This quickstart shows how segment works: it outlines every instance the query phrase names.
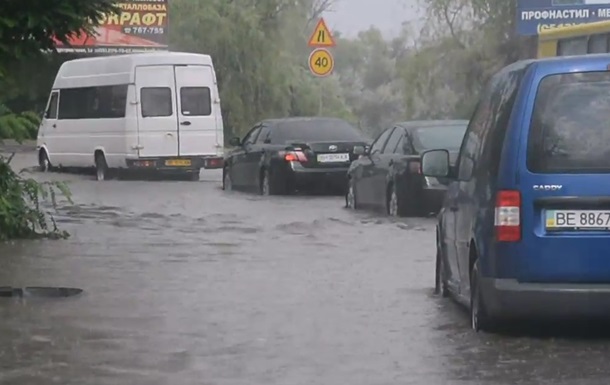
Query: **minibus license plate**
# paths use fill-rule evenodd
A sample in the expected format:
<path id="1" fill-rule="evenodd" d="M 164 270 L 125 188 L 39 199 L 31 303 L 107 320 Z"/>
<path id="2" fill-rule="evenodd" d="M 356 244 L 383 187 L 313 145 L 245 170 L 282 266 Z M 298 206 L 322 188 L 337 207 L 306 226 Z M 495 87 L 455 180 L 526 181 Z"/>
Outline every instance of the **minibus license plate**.
<path id="1" fill-rule="evenodd" d="M 181 167 L 188 166 L 186 167 L 191 166 L 191 160 L 189 159 L 174 159 L 170 160 L 166 160 L 165 163 L 166 166 L 179 166 Z"/>
<path id="2" fill-rule="evenodd" d="M 547 210 L 545 214 L 546 218 L 546 230 L 606 230 L 610 229 L 610 210 Z"/>
<path id="3" fill-rule="evenodd" d="M 320 163 L 328 163 L 345 162 L 349 162 L 350 158 L 348 153 L 342 153 L 338 154 L 321 154 L 317 155 L 317 161 Z"/>

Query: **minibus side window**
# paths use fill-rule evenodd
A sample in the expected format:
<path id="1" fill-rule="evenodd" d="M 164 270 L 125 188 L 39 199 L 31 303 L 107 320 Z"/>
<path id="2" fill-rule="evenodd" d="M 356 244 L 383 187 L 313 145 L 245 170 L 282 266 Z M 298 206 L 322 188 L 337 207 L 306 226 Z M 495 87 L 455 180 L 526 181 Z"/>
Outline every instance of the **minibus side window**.
<path id="1" fill-rule="evenodd" d="M 591 35 L 589 39 L 588 46 L 588 53 L 594 54 L 595 53 L 608 53 L 608 34 L 603 34 L 599 34 Z"/>
<path id="2" fill-rule="evenodd" d="M 59 97 L 59 93 L 57 92 L 52 92 L 49 101 L 48 107 L 45 113 L 45 118 L 48 119 L 57 119 L 58 107 Z"/>
<path id="3" fill-rule="evenodd" d="M 112 85 L 109 86 L 70 88 L 60 90 L 59 106 L 58 119 L 100 119 L 123 118 L 126 114 L 126 102 L 128 85 Z"/>
<path id="4" fill-rule="evenodd" d="M 583 37 L 578 37 L 562 39 L 558 41 L 557 46 L 557 56 L 561 56 L 582 55 L 587 54 L 588 46 L 588 36 L 581 36 Z"/>
<path id="5" fill-rule="evenodd" d="M 540 82 L 535 101 L 528 140 L 527 159 L 527 166 L 530 171 L 537 173 L 610 173 L 610 131 L 607 126 L 610 119 L 610 71 L 597 72 L 575 73 L 552 75 L 546 77 Z"/>

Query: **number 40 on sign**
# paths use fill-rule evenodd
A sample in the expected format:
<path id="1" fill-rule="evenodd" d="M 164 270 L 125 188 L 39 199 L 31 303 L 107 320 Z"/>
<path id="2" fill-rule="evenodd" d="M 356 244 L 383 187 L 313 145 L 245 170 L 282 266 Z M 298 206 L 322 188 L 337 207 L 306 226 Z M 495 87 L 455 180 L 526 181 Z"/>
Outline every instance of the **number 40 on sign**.
<path id="1" fill-rule="evenodd" d="M 334 66 L 334 58 L 328 50 L 322 48 L 318 48 L 311 53 L 309 57 L 309 66 L 310 70 L 314 75 L 322 77 L 328 76 L 332 73 Z"/>

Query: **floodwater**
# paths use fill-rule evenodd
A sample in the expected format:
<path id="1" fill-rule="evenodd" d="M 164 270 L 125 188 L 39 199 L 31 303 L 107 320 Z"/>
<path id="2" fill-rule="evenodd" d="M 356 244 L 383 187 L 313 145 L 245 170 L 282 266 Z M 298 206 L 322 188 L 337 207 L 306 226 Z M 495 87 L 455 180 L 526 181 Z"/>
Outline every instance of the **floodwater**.
<path id="1" fill-rule="evenodd" d="M 242 385 L 538 384 L 606 384 L 609 373 L 610 340 L 602 335 L 591 338 L 570 336 L 570 330 L 551 336 L 477 334 L 470 331 L 465 312 L 456 305 L 432 295 L 434 268 L 434 219 L 395 220 L 344 210 L 341 197 L 265 197 L 220 191 L 220 173 L 203 171 L 201 182 L 93 181 L 91 177 L 59 174 L 37 174 L 36 179 L 68 180 L 75 199 L 73 206 L 63 202 L 56 220 L 73 235 L 69 240 L 21 242 L 0 246 L 0 286 L 64 286 L 84 289 L 83 295 L 66 299 L 0 299 L 0 384 L 42 384 Z M 16 167 L 33 165 L 34 154 L 17 154 Z"/>

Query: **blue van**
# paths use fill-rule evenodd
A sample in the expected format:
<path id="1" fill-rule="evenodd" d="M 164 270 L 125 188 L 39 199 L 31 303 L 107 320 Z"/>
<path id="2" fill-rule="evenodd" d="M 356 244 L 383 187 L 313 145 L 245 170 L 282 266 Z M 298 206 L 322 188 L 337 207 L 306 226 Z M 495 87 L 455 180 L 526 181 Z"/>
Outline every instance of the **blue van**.
<path id="1" fill-rule="evenodd" d="M 437 223 L 437 291 L 444 296 L 450 295 L 470 309 L 472 328 L 476 330 L 492 330 L 499 320 L 536 317 L 585 317 L 610 316 L 610 54 L 601 54 L 516 62 L 495 74 L 484 90 L 467 129 L 456 164 L 451 168 L 448 151 L 433 149 L 422 154 L 422 173 L 431 177 L 448 177 L 452 179 Z"/>

